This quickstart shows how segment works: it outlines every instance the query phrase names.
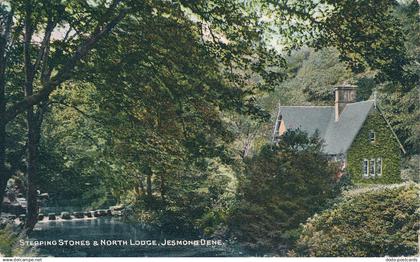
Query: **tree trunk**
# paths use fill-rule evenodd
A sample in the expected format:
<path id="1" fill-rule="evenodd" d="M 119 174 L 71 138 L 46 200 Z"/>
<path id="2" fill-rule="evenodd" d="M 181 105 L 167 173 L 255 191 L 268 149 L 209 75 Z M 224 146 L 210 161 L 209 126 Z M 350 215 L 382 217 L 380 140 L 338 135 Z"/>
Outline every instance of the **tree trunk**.
<path id="1" fill-rule="evenodd" d="M 6 20 L 2 22 L 3 27 L 1 27 L 0 44 L 0 216 L 2 212 L 3 197 L 4 198 L 7 182 L 10 176 L 5 164 L 6 158 L 6 111 L 5 88 L 6 71 L 7 63 L 7 49 L 9 42 L 10 33 L 13 22 L 13 9 L 8 15 L 1 17 Z"/>
<path id="2" fill-rule="evenodd" d="M 5 84 L 4 71 L 4 67 L 0 69 L 2 71 L 0 77 L 0 214 L 1 216 L 3 200 L 7 183 L 9 177 L 6 168 L 5 164 L 6 158 L 6 137 L 5 104 Z M 1 63 L 0 68 L 1 66 L 5 63 Z"/>
<path id="3" fill-rule="evenodd" d="M 9 175 L 6 169 L 5 163 L 6 159 L 6 126 L 4 121 L 3 121 L 5 105 L 4 107 L 4 92 L 0 91 L 2 93 L 0 96 L 0 214 L 1 216 L 3 200 L 5 193 L 5 191 L 9 177 Z"/>
<path id="4" fill-rule="evenodd" d="M 145 195 L 145 190 L 142 178 L 141 178 L 139 182 L 139 187 L 138 187 L 140 190 L 142 195 Z"/>
<path id="5" fill-rule="evenodd" d="M 165 185 L 164 174 L 162 173 L 160 173 L 160 192 L 162 201 L 165 201 Z"/>
<path id="6" fill-rule="evenodd" d="M 35 225 L 37 221 L 38 212 L 37 193 L 37 176 L 36 172 L 37 152 L 38 142 L 37 135 L 38 137 L 36 123 L 33 108 L 30 108 L 27 113 L 27 123 L 28 133 L 27 140 L 28 138 L 27 159 L 27 211 L 25 227 L 28 231 L 31 231 Z"/>
<path id="7" fill-rule="evenodd" d="M 3 200 L 8 179 L 8 175 L 5 166 L 5 147 L 3 143 L 2 145 L 0 145 L 0 154 L 0 215 L 1 215 L 3 208 L 2 210 L 3 204 Z"/>
<path id="8" fill-rule="evenodd" d="M 30 105 L 27 109 L 26 121 L 27 119 L 27 208 L 25 226 L 26 230 L 30 232 L 37 222 L 38 211 L 37 194 L 36 171 L 37 147 L 37 132 L 36 121 L 34 111 L 34 107 Z M 35 74 L 36 66 L 32 64 L 31 59 L 30 51 L 33 32 L 32 15 L 33 7 L 31 3 L 27 2 L 25 6 L 26 10 L 25 16 L 24 51 L 25 86 L 25 98 L 29 97 L 33 95 L 33 83 Z"/>
<path id="9" fill-rule="evenodd" d="M 152 197 L 152 179 L 151 181 L 152 175 L 151 170 L 148 170 L 147 174 L 145 175 L 147 176 L 146 179 L 146 190 L 147 196 L 150 200 Z"/>

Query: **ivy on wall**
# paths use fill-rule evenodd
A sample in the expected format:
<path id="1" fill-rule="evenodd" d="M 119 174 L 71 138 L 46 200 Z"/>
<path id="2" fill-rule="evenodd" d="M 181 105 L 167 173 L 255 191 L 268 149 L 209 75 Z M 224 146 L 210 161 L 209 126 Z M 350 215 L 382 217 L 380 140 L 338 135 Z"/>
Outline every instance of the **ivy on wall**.
<path id="1" fill-rule="evenodd" d="M 389 128 L 386 122 L 380 113 L 376 109 L 370 113 L 348 152 L 347 157 L 347 171 L 351 174 L 353 182 L 360 183 L 381 183 L 385 184 L 392 183 L 396 183 L 401 181 L 400 173 L 401 161 L 401 151 L 398 143 L 392 132 Z M 373 159 L 377 160 L 378 158 L 382 158 L 382 176 L 368 177 L 363 177 L 363 159 Z M 369 137 L 369 133 L 372 129 L 375 133 L 375 142 L 370 142 Z"/>

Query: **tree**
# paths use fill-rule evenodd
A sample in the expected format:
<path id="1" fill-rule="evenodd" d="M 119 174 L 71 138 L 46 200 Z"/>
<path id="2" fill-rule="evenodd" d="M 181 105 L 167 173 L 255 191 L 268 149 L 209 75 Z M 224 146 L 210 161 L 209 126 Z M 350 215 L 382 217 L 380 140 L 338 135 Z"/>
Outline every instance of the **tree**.
<path id="1" fill-rule="evenodd" d="M 1 59 L 0 104 L 1 134 L 0 143 L 0 191 L 3 196 L 7 181 L 12 175 L 6 168 L 6 150 L 5 146 L 6 128 L 7 123 L 16 118 L 18 114 L 27 111 L 28 140 L 27 145 L 28 152 L 27 163 L 28 189 L 28 214 L 26 224 L 29 230 L 35 225 L 37 218 L 36 183 L 36 174 L 37 142 L 40 130 L 37 126 L 33 107 L 46 101 L 51 93 L 62 83 L 71 78 L 76 65 L 95 45 L 102 38 L 109 33 L 114 26 L 128 13 L 128 8 L 118 0 L 109 4 L 101 3 L 91 6 L 89 4 L 51 1 L 25 1 L 1 2 L 1 46 L 0 55 Z M 19 89 L 19 78 L 24 80 L 24 89 L 25 97 L 13 102 L 5 96 L 6 86 Z M 9 82 L 4 81 L 7 77 L 18 74 L 18 77 Z M 16 68 L 7 65 L 21 65 L 20 72 L 15 72 Z M 79 18 L 93 23 L 79 23 Z M 18 62 L 13 59 L 19 59 L 19 53 L 22 59 Z M 7 107 L 8 102 L 14 103 Z"/>
<path id="2" fill-rule="evenodd" d="M 293 48 L 307 41 L 316 47 L 331 45 L 336 46 L 344 57 L 357 68 L 364 62 L 383 71 L 384 77 L 401 71 L 405 58 L 399 40 L 398 25 L 388 14 L 390 3 L 383 1 L 374 5 L 369 1 L 369 8 L 360 8 L 362 20 L 354 19 L 351 1 L 339 2 L 325 2 L 326 10 L 311 2 L 280 1 L 276 3 L 253 1 L 258 8 L 249 5 L 247 1 L 121 1 L 8 1 L 1 4 L 1 59 L 3 73 L 1 77 L 0 125 L 0 189 L 2 193 L 11 172 L 6 169 L 5 127 L 22 112 L 29 112 L 26 120 L 29 133 L 27 146 L 29 154 L 27 175 L 30 181 L 35 177 L 37 139 L 39 130 L 32 115 L 42 115 L 41 104 L 47 104 L 50 96 L 68 81 L 86 81 L 94 84 L 102 95 L 100 106 L 115 117 L 114 134 L 120 128 L 133 131 L 132 126 L 146 127 L 129 133 L 133 139 L 132 148 L 147 144 L 157 146 L 147 146 L 142 153 L 135 156 L 132 161 L 141 163 L 141 177 L 146 176 L 146 194 L 152 197 L 154 178 L 158 177 L 152 167 L 165 168 L 160 163 L 165 163 L 165 158 L 171 158 L 169 163 L 175 163 L 179 160 L 174 157 L 173 146 L 183 145 L 180 155 L 200 160 L 199 165 L 205 165 L 205 158 L 223 154 L 225 144 L 230 138 L 219 115 L 226 111 L 259 116 L 265 115 L 256 104 L 256 97 L 262 92 L 272 89 L 275 82 L 283 79 L 284 59 L 268 46 L 265 33 L 272 27 L 272 21 L 266 21 L 264 12 L 271 12 L 281 29 L 281 34 L 292 41 L 286 46 Z M 35 186 L 30 182 L 28 228 L 35 222 L 36 202 L 33 198 Z M 161 143 L 184 134 L 183 123 L 189 133 L 184 140 L 174 140 L 171 146 L 167 143 L 161 147 Z M 174 128 L 174 133 L 169 132 L 163 121 L 167 121 L 170 128 Z M 379 51 L 372 47 L 372 43 L 379 43 Z M 25 85 L 26 97 L 19 89 Z M 139 90 L 146 92 L 147 96 L 144 100 Z M 107 107 L 107 101 L 112 106 L 119 104 L 123 107 Z M 163 98 L 162 104 L 156 102 L 156 97 Z M 355 33 L 366 37 L 352 38 Z M 17 95 L 10 98 L 10 89 Z M 320 17 L 312 12 L 324 13 Z M 141 70 L 135 72 L 130 66 Z M 344 42 L 339 36 L 347 37 Z M 208 63 L 199 59 L 207 58 Z M 92 73 L 88 77 L 83 72 Z M 181 54 L 192 61 L 185 60 Z M 179 40 L 176 46 L 173 40 Z M 165 192 L 164 185 L 160 193 Z M 151 32 L 150 25 L 155 26 Z"/>
<path id="3" fill-rule="evenodd" d="M 371 66 L 367 67 L 363 72 L 350 71 L 346 63 L 340 59 L 340 52 L 335 48 L 325 48 L 319 49 L 303 48 L 299 51 L 293 52 L 287 58 L 287 63 L 291 64 L 288 74 L 288 79 L 278 85 L 273 93 L 262 100 L 266 108 L 273 112 L 277 111 L 277 102 L 281 101 L 283 105 L 302 105 L 306 104 L 325 105 L 332 105 L 334 100 L 333 93 L 334 85 L 345 83 L 357 85 L 357 101 L 373 99 L 373 92 L 376 91 L 378 103 L 390 122 L 397 135 L 402 142 L 409 156 L 417 154 L 418 144 L 418 119 L 419 115 L 418 104 L 419 58 L 418 59 L 419 28 L 418 17 L 419 5 L 418 1 L 402 1 L 391 7 L 388 16 L 399 22 L 402 35 L 401 40 L 406 56 L 403 68 L 407 75 L 408 82 L 399 82 L 400 74 L 394 79 L 392 75 L 387 80 L 381 81 L 377 78 L 378 70 Z"/>
<path id="4" fill-rule="evenodd" d="M 263 1 L 263 5 L 269 12 L 274 9 L 274 22 L 279 24 L 279 30 L 286 37 L 280 40 L 284 43 L 295 43 L 287 46 L 298 47 L 302 43 L 307 43 L 311 47 L 319 49 L 325 47 L 335 47 L 340 53 L 340 60 L 346 62 L 354 72 L 361 72 L 367 69 L 377 70 L 376 80 L 380 82 L 389 81 L 414 86 L 416 78 L 406 67 L 410 62 L 404 44 L 404 36 L 401 30 L 401 24 L 393 14 L 397 2 L 391 2 L 386 0 L 376 1 L 353 1 L 349 0 L 343 1 L 301 1 L 296 5 L 289 1 Z M 288 20 L 290 15 L 295 19 L 295 23 L 289 27 L 281 26 L 283 19 Z"/>
<path id="5" fill-rule="evenodd" d="M 419 189 L 418 185 L 409 183 L 400 185 L 384 186 L 374 186 L 347 192 L 344 198 L 333 207 L 312 217 L 303 225 L 303 229 L 295 251 L 299 256 L 320 256 L 324 257 L 335 256 L 349 257 L 353 256 L 362 257 L 371 256 L 375 257 L 390 256 L 394 257 L 407 256 L 414 256 L 417 252 L 417 235 L 419 214 L 417 209 L 419 204 L 417 193 Z"/>
<path id="6" fill-rule="evenodd" d="M 39 190 L 49 193 L 50 198 L 49 205 L 71 206 L 82 210 L 86 209 L 91 210 L 110 206 L 114 204 L 109 197 L 112 192 L 112 187 L 108 184 L 110 174 L 116 173 L 120 174 L 124 172 L 119 162 L 105 153 L 110 150 L 107 144 L 110 139 L 110 133 L 102 124 L 96 112 L 96 106 L 93 96 L 95 89 L 87 84 L 80 83 L 76 85 L 72 84 L 60 92 L 52 95 L 49 102 L 50 106 L 49 110 L 45 113 L 39 149 Z"/>
<path id="7" fill-rule="evenodd" d="M 404 25 L 402 29 L 406 39 L 405 44 L 407 51 L 407 56 L 411 59 L 411 63 L 405 68 L 416 77 L 416 81 L 414 87 L 407 85 L 400 85 L 390 84 L 386 84 L 380 87 L 378 97 L 381 108 L 383 108 L 385 114 L 390 121 L 398 136 L 403 143 L 405 148 L 409 155 L 418 155 L 419 151 L 419 135 L 420 126 L 418 120 L 420 116 L 419 103 L 418 103 L 420 80 L 420 33 L 419 35 L 420 27 L 419 18 L 418 14 L 420 9 L 420 4 L 416 1 L 408 1 L 400 4 L 395 11 L 395 15 L 401 20 Z"/>
<path id="8" fill-rule="evenodd" d="M 336 168 L 328 162 L 327 158 L 320 150 L 322 145 L 316 136 L 310 137 L 300 131 L 287 131 L 277 145 L 266 145 L 259 154 L 249 159 L 246 163 L 246 167 L 243 176 L 239 176 L 238 201 L 237 208 L 231 217 L 230 226 L 232 233 L 243 246 L 260 255 L 265 254 L 271 254 L 284 255 L 289 248 L 293 247 L 299 225 L 320 209 L 336 194 L 334 189 Z"/>
<path id="9" fill-rule="evenodd" d="M 129 192 L 133 192 L 136 199 L 130 199 L 130 203 L 140 206 L 138 213 L 146 211 L 159 215 L 158 220 L 164 224 L 177 224 L 192 228 L 193 222 L 200 218 L 209 207 L 223 193 L 220 184 L 209 184 L 209 180 L 216 181 L 210 171 L 215 169 L 213 162 L 225 163 L 230 161 L 227 146 L 234 138 L 223 115 L 229 113 L 258 115 L 261 111 L 253 102 L 253 93 L 257 91 L 257 84 L 245 86 L 238 85 L 249 77 L 230 69 L 236 66 L 248 67 L 246 55 L 226 50 L 222 52 L 215 48 L 222 43 L 202 39 L 203 24 L 191 21 L 189 13 L 185 14 L 180 6 L 174 5 L 168 3 L 157 8 L 154 13 L 144 14 L 142 20 L 134 19 L 127 20 L 119 26 L 133 29 L 128 31 L 117 31 L 100 45 L 97 50 L 86 63 L 85 74 L 80 75 L 81 81 L 91 82 L 99 92 L 95 94 L 97 106 L 96 114 L 112 135 L 112 154 L 116 154 L 131 171 L 124 174 L 115 174 L 113 180 L 121 180 L 130 182 L 111 185 L 122 198 Z M 252 47 L 263 49 L 264 43 L 255 35 L 241 41 L 244 54 L 252 53 Z M 255 61 L 269 55 L 269 51 L 261 50 L 257 53 L 253 52 Z M 235 62 L 227 60 L 225 52 L 231 52 Z M 265 70 L 253 70 L 254 74 L 264 74 Z M 155 16 L 161 13 L 168 15 Z"/>

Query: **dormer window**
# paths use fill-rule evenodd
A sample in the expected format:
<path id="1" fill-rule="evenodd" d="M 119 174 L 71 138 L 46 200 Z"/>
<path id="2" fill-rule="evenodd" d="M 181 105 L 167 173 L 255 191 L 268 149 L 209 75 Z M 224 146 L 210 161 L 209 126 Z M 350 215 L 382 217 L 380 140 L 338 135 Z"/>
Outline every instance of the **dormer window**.
<path id="1" fill-rule="evenodd" d="M 369 133 L 369 139 L 370 143 L 371 143 L 375 142 L 376 136 L 374 130 L 370 130 Z"/>

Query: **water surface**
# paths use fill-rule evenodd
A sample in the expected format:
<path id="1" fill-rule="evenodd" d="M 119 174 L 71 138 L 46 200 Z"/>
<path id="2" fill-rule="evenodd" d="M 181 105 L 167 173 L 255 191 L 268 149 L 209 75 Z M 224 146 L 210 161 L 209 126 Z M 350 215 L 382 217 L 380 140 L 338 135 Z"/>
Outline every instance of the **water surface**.
<path id="1" fill-rule="evenodd" d="M 65 245 L 61 246 L 57 245 L 41 246 L 37 246 L 41 256 L 49 256 L 70 257 L 68 256 L 91 257 L 152 257 L 161 256 L 165 257 L 180 256 L 194 257 L 199 256 L 211 257 L 216 256 L 237 256 L 240 254 L 236 252 L 225 243 L 222 245 L 194 246 L 190 245 L 164 246 L 165 240 L 176 240 L 176 237 L 170 236 L 165 236 L 159 232 L 146 227 L 140 224 L 131 224 L 124 222 L 120 217 L 104 217 L 100 218 L 49 221 L 44 220 L 38 223 L 30 236 L 30 240 L 35 241 L 54 241 L 64 240 L 79 241 L 79 243 L 73 246 Z M 154 240 L 159 244 L 154 246 L 146 245 L 129 245 L 143 240 Z M 94 240 L 99 242 L 102 240 L 116 240 L 114 244 L 93 246 Z M 90 243 L 90 245 L 81 246 L 81 241 Z M 129 244 L 120 244 L 125 239 Z"/>

